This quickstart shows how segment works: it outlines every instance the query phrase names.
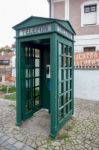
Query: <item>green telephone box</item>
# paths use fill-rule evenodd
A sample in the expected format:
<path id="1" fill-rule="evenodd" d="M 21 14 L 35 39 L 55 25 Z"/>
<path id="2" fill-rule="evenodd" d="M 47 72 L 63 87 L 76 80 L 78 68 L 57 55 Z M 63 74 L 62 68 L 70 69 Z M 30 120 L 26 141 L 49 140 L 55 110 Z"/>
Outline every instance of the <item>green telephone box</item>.
<path id="1" fill-rule="evenodd" d="M 74 112 L 74 35 L 75 33 L 72 27 L 68 21 L 47 18 L 37 17 L 33 16 L 22 22 L 13 27 L 16 31 L 16 71 L 17 103 L 16 124 L 19 126 L 28 118 L 32 116 L 37 111 L 42 108 L 48 108 L 51 118 L 51 126 L 50 135 L 54 138 L 57 134 L 61 127 L 62 128 L 66 121 L 68 121 Z"/>

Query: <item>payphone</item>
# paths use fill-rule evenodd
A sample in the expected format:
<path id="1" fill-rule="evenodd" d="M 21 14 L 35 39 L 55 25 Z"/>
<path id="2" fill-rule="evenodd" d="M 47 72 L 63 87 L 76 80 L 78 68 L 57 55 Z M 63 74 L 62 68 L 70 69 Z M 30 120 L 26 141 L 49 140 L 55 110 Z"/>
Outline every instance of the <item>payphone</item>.
<path id="1" fill-rule="evenodd" d="M 46 65 L 46 73 L 47 85 L 49 92 L 51 90 L 51 86 L 50 79 L 51 76 L 50 71 L 50 65 Z"/>

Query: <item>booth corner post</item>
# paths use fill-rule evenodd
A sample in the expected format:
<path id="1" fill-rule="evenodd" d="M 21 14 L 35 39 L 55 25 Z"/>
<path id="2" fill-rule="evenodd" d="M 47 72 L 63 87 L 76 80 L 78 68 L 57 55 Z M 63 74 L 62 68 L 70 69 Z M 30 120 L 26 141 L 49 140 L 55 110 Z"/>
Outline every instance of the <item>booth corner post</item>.
<path id="1" fill-rule="evenodd" d="M 72 98 L 73 102 L 72 103 L 72 109 L 73 107 L 72 112 L 73 115 L 74 113 L 74 43 L 73 41 L 72 48 L 72 65 L 73 69 L 72 70 Z M 73 40 L 74 42 L 74 38 L 73 36 Z"/>
<path id="2" fill-rule="evenodd" d="M 57 120 L 58 116 L 58 112 L 57 108 L 58 104 L 58 91 L 57 87 L 58 83 L 58 65 L 57 61 L 58 63 L 58 59 L 57 52 L 58 54 L 57 49 L 58 51 L 57 44 L 57 35 L 58 34 L 54 33 L 51 35 L 50 50 L 50 54 L 51 70 L 51 94 L 50 92 L 51 97 L 50 99 L 51 105 L 50 103 L 51 107 L 51 136 L 54 140 L 57 134 L 58 128 L 58 122 Z"/>
<path id="3" fill-rule="evenodd" d="M 17 126 L 21 126 L 22 122 L 22 109 L 21 94 L 21 86 L 22 88 L 21 83 L 21 53 L 19 40 L 17 38 L 16 43 L 16 124 Z"/>

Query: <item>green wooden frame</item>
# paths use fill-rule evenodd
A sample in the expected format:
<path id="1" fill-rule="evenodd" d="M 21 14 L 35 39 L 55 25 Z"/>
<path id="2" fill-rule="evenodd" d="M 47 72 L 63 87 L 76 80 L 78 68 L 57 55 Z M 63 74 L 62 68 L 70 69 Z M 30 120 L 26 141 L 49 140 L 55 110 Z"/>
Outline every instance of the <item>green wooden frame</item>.
<path id="1" fill-rule="evenodd" d="M 37 43 L 42 43 L 43 40 L 48 39 L 49 39 L 50 55 L 51 74 L 51 78 L 50 80 L 51 84 L 50 99 L 50 107 L 49 105 L 50 110 L 49 110 L 51 117 L 51 132 L 50 134 L 52 138 L 55 138 L 58 132 L 63 126 L 67 120 L 71 117 L 74 112 L 74 60 L 74 38 L 73 38 L 75 33 L 72 27 L 68 21 L 61 20 L 55 19 L 44 18 L 36 17 L 31 17 L 26 20 L 15 26 L 13 27 L 16 31 L 16 83 L 17 92 L 16 119 L 16 125 L 20 126 L 22 123 L 22 121 L 32 116 L 35 111 L 33 109 L 26 117 L 25 114 L 26 114 L 25 105 L 24 99 L 25 99 L 24 95 L 25 83 L 25 77 L 24 79 L 25 73 L 25 69 L 24 71 L 25 63 L 25 54 L 24 50 L 26 45 L 28 44 L 31 48 L 38 48 L 34 45 L 37 45 Z M 66 98 L 66 92 L 70 94 L 71 94 L 71 102 L 69 99 L 68 106 L 72 109 L 66 113 L 67 110 L 66 105 L 67 107 Z M 59 66 L 59 58 L 62 62 L 63 60 L 62 66 L 63 64 L 62 72 L 63 72 L 61 81 L 59 81 L 59 77 L 60 77 L 59 73 L 59 69 L 61 69 Z M 62 54 L 59 54 L 59 43 L 61 43 L 63 52 Z M 61 98 L 61 106 L 59 106 L 59 97 L 63 95 L 64 97 L 65 98 Z M 69 73 L 68 75 L 69 69 L 71 73 L 71 80 L 70 78 L 65 78 L 65 76 L 68 77 Z M 68 60 L 71 60 L 70 63 L 71 66 L 69 66 L 68 65 L 66 70 L 66 66 L 64 66 L 64 60 L 67 66 L 69 63 L 69 61 Z M 70 47 L 71 55 L 72 56 L 67 56 L 67 53 Z M 67 89 L 67 83 L 69 86 L 69 82 L 70 82 L 71 89 Z M 59 112 L 61 109 L 61 118 L 59 121 Z M 59 88 L 61 82 L 61 93 L 59 93 Z M 66 54 L 63 53 L 66 51 Z M 71 93 L 69 90 L 71 90 L 72 89 Z M 33 99 L 33 94 L 32 97 Z"/>

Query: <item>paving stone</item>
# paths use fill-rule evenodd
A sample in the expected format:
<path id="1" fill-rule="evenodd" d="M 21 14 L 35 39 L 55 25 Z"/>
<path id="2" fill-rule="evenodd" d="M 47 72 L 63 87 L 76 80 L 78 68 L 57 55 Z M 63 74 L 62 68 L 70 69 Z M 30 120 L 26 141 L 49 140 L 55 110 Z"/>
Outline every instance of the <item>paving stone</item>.
<path id="1" fill-rule="evenodd" d="M 15 146 L 11 145 L 13 146 L 9 149 L 12 150 L 18 150 Z"/>
<path id="2" fill-rule="evenodd" d="M 11 144 L 8 144 L 4 147 L 10 150 L 12 146 Z"/>
<path id="3" fill-rule="evenodd" d="M 50 123 L 48 114 L 42 110 L 36 113 L 35 115 L 36 116 L 31 118 L 25 122 L 23 124 L 20 128 L 15 126 L 15 107 L 11 106 L 6 102 L 5 101 L 0 99 L 0 146 L 0 150 L 51 150 L 99 150 L 99 102 L 95 102 L 84 100 L 80 100 L 80 99 L 75 101 L 75 112 L 74 116 L 64 127 L 60 132 L 62 136 L 53 141 L 52 139 L 50 142 L 49 138 L 50 128 Z M 42 116 L 46 116 L 45 118 Z M 37 123 L 38 120 L 38 125 Z"/>
<path id="4" fill-rule="evenodd" d="M 47 150 L 45 148 L 39 147 L 38 150 Z"/>
<path id="5" fill-rule="evenodd" d="M 1 146 L 6 147 L 8 144 L 8 142 L 6 141 L 2 143 L 1 142 Z"/>
<path id="6" fill-rule="evenodd" d="M 32 141 L 32 139 L 28 139 L 26 143 L 27 145 L 31 145 Z"/>
<path id="7" fill-rule="evenodd" d="M 21 150 L 32 150 L 34 149 L 29 146 L 25 145 L 25 147 Z"/>
<path id="8" fill-rule="evenodd" d="M 32 142 L 31 146 L 36 149 L 37 147 L 36 143 L 34 142 Z"/>
<path id="9" fill-rule="evenodd" d="M 25 144 L 19 141 L 17 141 L 14 145 L 17 149 L 21 149 L 24 145 Z"/>
<path id="10" fill-rule="evenodd" d="M 1 146 L 0 150 L 8 150 L 6 149 L 2 147 Z"/>
<path id="11" fill-rule="evenodd" d="M 42 145 L 41 141 L 36 141 L 37 148 L 38 147 Z"/>
<path id="12" fill-rule="evenodd" d="M 0 144 L 1 144 L 6 141 L 9 137 L 5 135 L 1 137 L 0 140 Z"/>
<path id="13" fill-rule="evenodd" d="M 93 148 L 93 150 L 99 150 L 99 148 Z"/>
<path id="14" fill-rule="evenodd" d="M 5 134 L 2 133 L 0 133 L 0 137 L 1 137 Z"/>
<path id="15" fill-rule="evenodd" d="M 10 144 L 12 144 L 16 143 L 17 140 L 14 138 L 10 138 L 7 142 Z"/>
<path id="16" fill-rule="evenodd" d="M 48 145 L 46 144 L 45 144 L 40 147 L 47 149 Z"/>

